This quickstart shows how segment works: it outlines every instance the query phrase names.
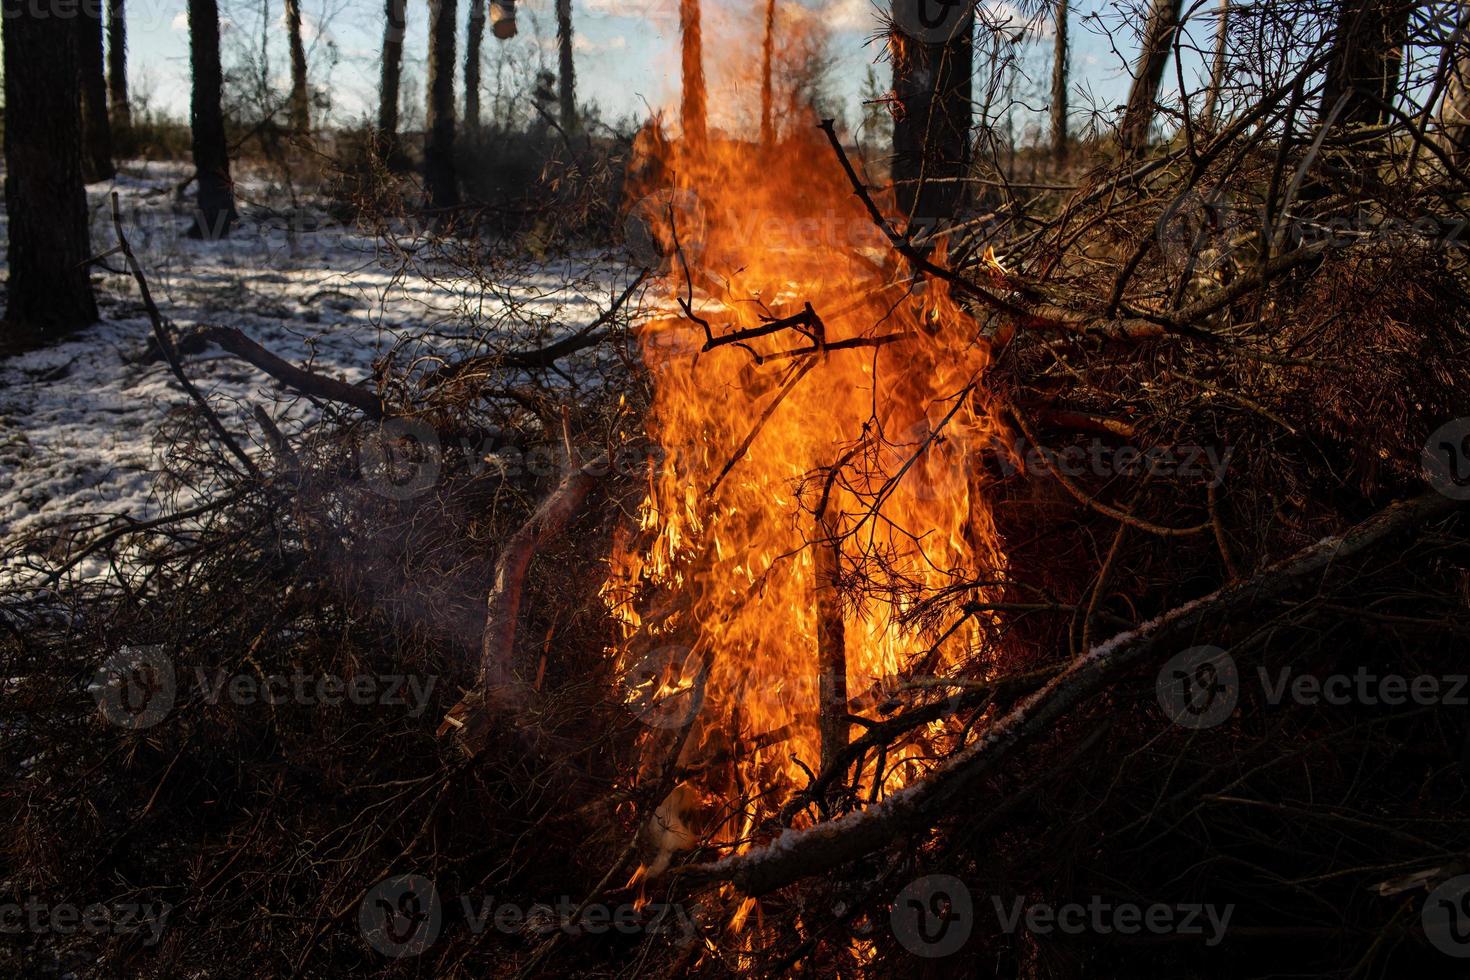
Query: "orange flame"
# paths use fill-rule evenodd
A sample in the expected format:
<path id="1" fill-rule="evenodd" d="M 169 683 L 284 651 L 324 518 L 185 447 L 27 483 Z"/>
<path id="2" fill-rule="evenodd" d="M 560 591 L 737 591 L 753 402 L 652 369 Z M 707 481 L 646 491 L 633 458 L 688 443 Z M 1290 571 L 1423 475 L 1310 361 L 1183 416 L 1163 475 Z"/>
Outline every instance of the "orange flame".
<path id="1" fill-rule="evenodd" d="M 915 283 L 870 221 L 813 120 L 808 132 L 771 150 L 711 132 L 703 142 L 663 144 L 666 187 L 638 205 L 673 255 L 666 280 L 671 315 L 644 324 L 639 341 L 655 389 L 647 427 L 664 456 L 650 468 L 638 529 L 617 542 L 604 594 L 625 635 L 616 653 L 631 705 L 656 731 L 678 729 L 696 703 L 699 713 L 678 762 L 687 776 L 660 810 L 667 852 L 707 840 L 742 848 L 820 768 L 823 756 L 820 646 L 833 652 L 832 618 L 841 615 L 837 651 L 845 661 L 846 713 L 874 718 L 878 699 L 868 695 L 914 673 L 943 674 L 963 661 L 973 670 L 983 648 L 985 621 L 971 618 L 948 630 L 923 613 L 936 597 L 974 599 L 1005 565 L 974 460 L 996 431 L 983 384 L 991 353 L 975 319 L 952 298 L 944 282 Z M 873 799 L 915 777 L 948 723 L 940 720 L 880 760 L 870 752 L 847 780 L 857 801 Z M 649 759 L 648 772 L 663 769 L 669 741 L 650 737 L 665 755 Z M 857 730 L 840 721 L 834 727 L 844 741 Z"/>

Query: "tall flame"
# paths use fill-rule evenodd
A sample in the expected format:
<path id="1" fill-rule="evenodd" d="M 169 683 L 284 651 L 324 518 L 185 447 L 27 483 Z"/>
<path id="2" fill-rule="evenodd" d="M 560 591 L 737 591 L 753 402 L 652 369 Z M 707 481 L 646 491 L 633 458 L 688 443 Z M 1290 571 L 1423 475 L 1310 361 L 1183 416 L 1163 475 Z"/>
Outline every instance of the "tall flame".
<path id="1" fill-rule="evenodd" d="M 699 713 L 678 762 L 684 777 L 660 812 L 674 848 L 702 840 L 739 847 L 841 749 L 861 732 L 846 715 L 879 718 L 880 696 L 914 673 L 933 675 L 982 661 L 984 619 L 925 615 L 937 601 L 983 597 L 1004 561 L 974 462 L 998 427 L 988 412 L 984 380 L 991 353 L 977 323 L 938 280 L 917 284 L 872 224 L 813 119 L 807 131 L 764 151 L 757 142 L 719 136 L 663 145 L 665 186 L 638 206 L 673 255 L 666 280 L 669 314 L 641 327 L 641 350 L 654 387 L 648 432 L 664 452 L 650 468 L 638 529 L 616 543 L 604 595 L 624 631 L 616 654 L 632 705 L 656 731 L 678 729 L 694 705 Z M 868 753 L 845 781 L 856 806 L 914 778 L 949 730 L 941 719 L 883 757 Z M 650 757 L 647 772 L 662 771 L 667 758 Z M 649 754 L 670 748 L 651 733 Z"/>

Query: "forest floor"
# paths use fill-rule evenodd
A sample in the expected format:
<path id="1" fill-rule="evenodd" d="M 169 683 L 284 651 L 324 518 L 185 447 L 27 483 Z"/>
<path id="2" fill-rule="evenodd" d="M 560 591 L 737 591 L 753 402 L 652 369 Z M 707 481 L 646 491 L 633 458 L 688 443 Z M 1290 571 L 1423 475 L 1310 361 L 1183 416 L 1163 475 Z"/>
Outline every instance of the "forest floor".
<path id="1" fill-rule="evenodd" d="M 88 186 L 93 252 L 104 253 L 116 244 L 110 196 L 117 192 L 125 233 L 143 265 L 158 307 L 182 335 L 195 325 L 232 326 L 291 363 L 353 383 L 369 382 L 379 358 L 408 356 L 429 337 L 437 354 L 471 349 L 487 335 L 508 331 L 532 344 L 591 321 L 628 279 L 627 267 L 594 255 L 495 266 L 469 278 L 439 259 L 420 259 L 422 239 L 411 235 L 392 243 L 333 222 L 325 200 L 296 198 L 270 173 L 248 171 L 236 178 L 242 222 L 225 242 L 188 240 L 192 192 L 177 193 L 190 169 L 183 163 L 132 162 L 114 180 Z M 31 536 L 30 549 L 63 542 L 81 525 L 104 515 L 144 520 L 192 504 L 205 489 L 174 485 L 162 476 L 163 428 L 171 414 L 190 400 L 159 355 L 138 287 L 115 254 L 93 270 L 102 321 L 50 346 L 0 360 L 0 553 L 9 553 L 17 535 Z M 259 432 L 258 426 L 244 424 L 254 405 L 265 405 L 286 432 L 313 415 L 316 407 L 220 349 L 186 351 L 186 372 L 236 432 Z M 82 576 L 105 574 L 105 563 L 77 569 Z"/>

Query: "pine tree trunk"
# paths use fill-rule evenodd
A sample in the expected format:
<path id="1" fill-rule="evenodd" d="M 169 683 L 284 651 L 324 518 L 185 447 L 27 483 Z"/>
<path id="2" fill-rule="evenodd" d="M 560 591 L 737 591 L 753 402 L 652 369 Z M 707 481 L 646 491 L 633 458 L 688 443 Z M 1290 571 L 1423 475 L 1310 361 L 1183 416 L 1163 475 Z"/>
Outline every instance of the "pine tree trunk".
<path id="1" fill-rule="evenodd" d="M 385 25 L 380 83 L 380 97 L 378 117 L 379 152 L 386 157 L 392 156 L 396 148 L 399 113 L 399 95 L 404 35 L 406 28 L 406 0 L 385 0 Z"/>
<path id="2" fill-rule="evenodd" d="M 933 35 L 915 36 L 898 26 L 890 36 L 894 93 L 900 105 L 893 131 L 894 155 L 892 169 L 898 207 L 908 219 L 911 231 L 932 231 L 938 223 L 953 219 L 966 199 L 964 177 L 968 176 L 973 115 L 972 94 L 974 16 L 967 12 L 959 22 L 946 29 L 945 40 L 931 40 Z"/>
<path id="3" fill-rule="evenodd" d="M 300 0 L 285 0 L 285 12 L 291 68 L 290 123 L 292 131 L 298 134 L 307 134 L 310 129 L 310 96 L 307 77 L 307 60 L 302 34 L 302 20 Z"/>
<path id="4" fill-rule="evenodd" d="M 1449 55 L 1447 69 L 1449 73 L 1439 111 L 1440 141 L 1455 164 L 1463 170 L 1470 162 L 1470 2 L 1462 3 Z"/>
<path id="5" fill-rule="evenodd" d="M 212 241 L 228 236 L 232 223 L 237 220 L 222 107 L 222 76 L 219 22 L 217 0 L 189 0 L 188 9 L 193 85 L 191 103 L 192 149 L 196 169 L 197 211 L 188 236 Z"/>
<path id="6" fill-rule="evenodd" d="M 775 13 L 775 0 L 767 0 L 765 15 L 765 30 L 762 53 L 761 110 L 761 144 L 768 149 L 774 145 L 773 102 L 773 60 Z"/>
<path id="7" fill-rule="evenodd" d="M 82 156 L 84 178 L 88 183 L 110 179 L 117 173 L 113 162 L 103 41 L 102 0 L 86 0 L 78 6 L 75 24 L 78 34 L 77 56 L 78 60 L 83 143 Z"/>
<path id="8" fill-rule="evenodd" d="M 1119 136 L 1120 147 L 1126 155 L 1137 155 L 1146 148 L 1154 116 L 1154 107 L 1182 13 L 1182 0 L 1153 0 L 1133 81 Z"/>
<path id="9" fill-rule="evenodd" d="M 108 0 L 108 78 L 111 120 L 113 127 L 120 132 L 128 130 L 132 124 L 127 77 L 125 0 Z"/>
<path id="10" fill-rule="evenodd" d="M 1057 165 L 1066 164 L 1069 153 L 1068 113 L 1069 39 L 1069 0 L 1058 0 L 1054 13 L 1055 35 L 1050 114 L 1052 154 Z"/>
<path id="11" fill-rule="evenodd" d="M 577 122 L 571 0 L 556 0 L 557 34 L 559 53 L 559 108 L 561 125 L 567 133 L 573 133 L 577 127 Z"/>
<path id="12" fill-rule="evenodd" d="M 459 201 L 453 156 L 455 137 L 455 98 L 454 87 L 457 7 L 456 0 L 430 0 L 430 42 L 428 62 L 428 101 L 426 123 L 425 178 L 431 207 L 438 209 L 454 207 Z"/>
<path id="13" fill-rule="evenodd" d="M 91 256 L 86 201 L 82 180 L 82 145 L 79 86 L 78 33 L 74 23 L 24 0 L 3 0 L 3 54 L 5 85 L 5 192 L 9 237 L 6 324 L 14 333 L 49 338 L 97 320 L 97 310 L 86 263 Z"/>
<path id="14" fill-rule="evenodd" d="M 1216 36 L 1216 45 L 1205 103 L 1201 118 L 1201 124 L 1207 130 L 1214 129 L 1219 108 L 1227 61 L 1231 0 L 1221 0 L 1218 16 Z"/>
<path id="15" fill-rule="evenodd" d="M 681 103 L 681 125 L 684 141 L 697 146 L 705 143 L 707 126 L 706 98 L 702 54 L 701 0 L 680 0 L 682 98 Z"/>
<path id="16" fill-rule="evenodd" d="M 465 130 L 471 135 L 479 131 L 481 123 L 481 104 L 480 100 L 481 78 L 481 52 L 486 21 L 485 0 L 470 0 L 465 68 Z"/>
<path id="17" fill-rule="evenodd" d="M 1405 0 L 1344 0 L 1333 33 L 1331 56 L 1322 95 L 1321 110 L 1324 119 L 1337 110 L 1336 125 L 1375 125 L 1389 118 L 1384 104 L 1392 104 L 1397 97 L 1400 81 L 1400 71 L 1413 3 Z"/>

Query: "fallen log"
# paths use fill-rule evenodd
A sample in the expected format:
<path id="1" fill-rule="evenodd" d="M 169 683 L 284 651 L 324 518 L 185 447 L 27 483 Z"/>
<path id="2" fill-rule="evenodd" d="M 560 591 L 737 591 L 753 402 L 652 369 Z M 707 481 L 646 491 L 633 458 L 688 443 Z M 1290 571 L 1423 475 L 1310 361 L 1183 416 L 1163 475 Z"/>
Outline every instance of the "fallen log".
<path id="1" fill-rule="evenodd" d="M 1310 584 L 1334 565 L 1450 513 L 1458 504 L 1436 492 L 1390 506 L 1342 534 L 1325 539 L 1272 566 L 1247 581 L 1234 584 L 1183 605 L 1091 648 L 1051 681 L 991 724 L 977 740 L 926 776 L 871 807 L 803 830 L 788 830 L 763 847 L 716 861 L 676 869 L 682 881 L 696 885 L 728 881 L 748 895 L 764 894 L 831 869 L 892 844 L 898 835 L 925 830 L 1018 748 L 1042 734 L 1067 711 L 1167 643 L 1186 640 L 1205 622 L 1234 614 L 1255 603 Z"/>

